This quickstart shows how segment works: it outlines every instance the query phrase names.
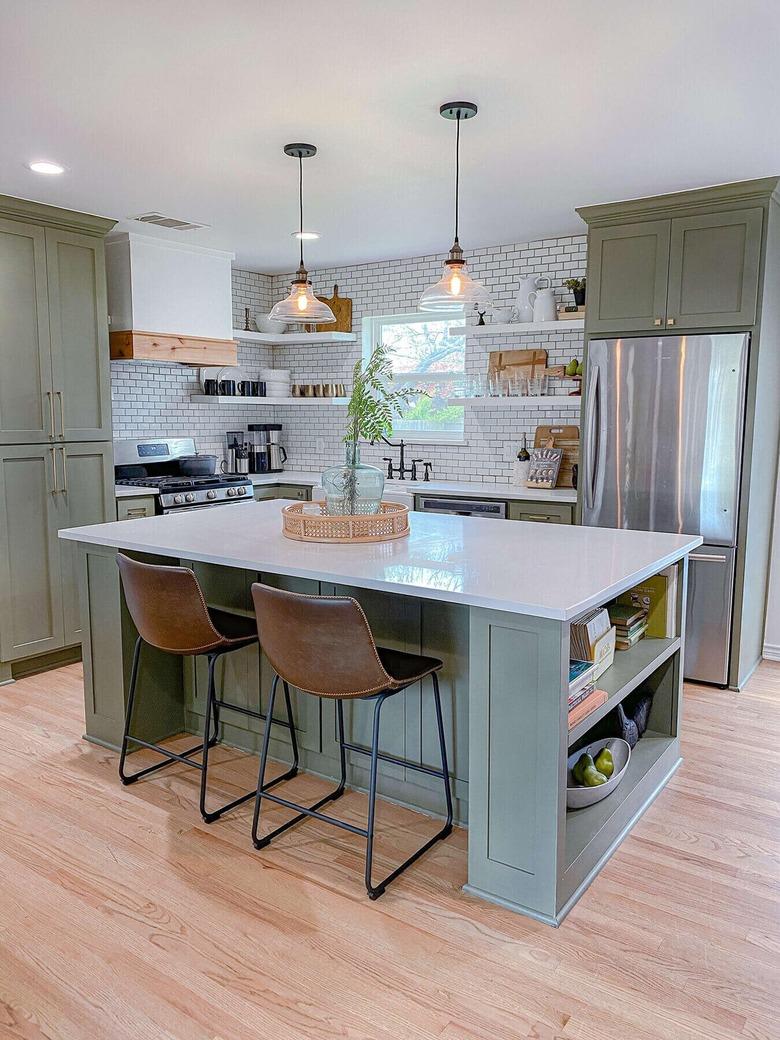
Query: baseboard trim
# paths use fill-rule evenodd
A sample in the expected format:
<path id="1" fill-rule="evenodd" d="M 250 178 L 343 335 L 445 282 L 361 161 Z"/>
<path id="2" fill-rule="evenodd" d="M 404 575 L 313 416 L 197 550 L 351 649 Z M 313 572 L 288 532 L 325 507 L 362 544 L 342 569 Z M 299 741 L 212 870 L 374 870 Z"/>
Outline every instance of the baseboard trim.
<path id="1" fill-rule="evenodd" d="M 765 643 L 763 646 L 762 655 L 764 659 L 775 661 L 780 661 L 780 645 Z"/>

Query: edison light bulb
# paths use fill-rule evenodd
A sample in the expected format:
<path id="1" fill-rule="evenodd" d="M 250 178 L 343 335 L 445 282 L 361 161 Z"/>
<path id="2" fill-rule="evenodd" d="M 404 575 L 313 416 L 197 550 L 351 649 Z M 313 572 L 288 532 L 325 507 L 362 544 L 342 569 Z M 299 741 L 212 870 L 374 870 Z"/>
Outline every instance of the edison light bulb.
<path id="1" fill-rule="evenodd" d="M 453 273 L 450 282 L 450 290 L 452 295 L 456 296 L 460 295 L 462 284 L 461 279 L 458 273 Z"/>
<path id="2" fill-rule="evenodd" d="M 297 306 L 300 311 L 306 311 L 308 302 L 304 291 L 298 297 Z"/>

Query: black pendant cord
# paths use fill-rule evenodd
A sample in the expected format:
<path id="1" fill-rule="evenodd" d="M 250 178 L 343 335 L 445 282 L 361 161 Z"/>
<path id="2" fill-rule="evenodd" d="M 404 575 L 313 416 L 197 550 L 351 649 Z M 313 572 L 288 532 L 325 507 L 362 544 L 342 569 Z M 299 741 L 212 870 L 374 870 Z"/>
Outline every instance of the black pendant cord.
<path id="1" fill-rule="evenodd" d="M 459 156 L 460 134 L 460 127 L 461 117 L 458 113 L 456 121 L 456 173 L 455 196 L 455 230 L 454 243 L 459 244 L 458 236 L 459 226 Z"/>
<path id="2" fill-rule="evenodd" d="M 304 253 L 303 230 L 304 226 L 303 221 L 303 201 L 302 178 L 302 156 L 299 155 L 299 201 L 300 233 L 300 267 L 304 268 Z"/>

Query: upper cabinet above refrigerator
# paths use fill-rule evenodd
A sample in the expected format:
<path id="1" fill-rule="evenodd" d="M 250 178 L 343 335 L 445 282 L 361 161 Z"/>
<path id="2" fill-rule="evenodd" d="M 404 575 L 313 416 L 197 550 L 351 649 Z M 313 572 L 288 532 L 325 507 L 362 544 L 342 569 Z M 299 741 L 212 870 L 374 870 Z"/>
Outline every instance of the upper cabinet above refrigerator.
<path id="1" fill-rule="evenodd" d="M 750 326 L 755 320 L 761 245 L 763 210 L 759 207 L 591 227 L 588 254 L 586 330 L 592 334 Z M 577 211 L 588 220 L 590 211 L 602 208 L 590 207 Z"/>

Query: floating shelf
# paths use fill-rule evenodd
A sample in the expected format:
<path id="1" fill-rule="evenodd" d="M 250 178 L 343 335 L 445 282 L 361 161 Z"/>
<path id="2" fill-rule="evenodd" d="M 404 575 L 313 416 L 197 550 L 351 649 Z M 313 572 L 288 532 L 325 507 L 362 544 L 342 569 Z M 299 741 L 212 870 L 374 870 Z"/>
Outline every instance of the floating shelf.
<path id="1" fill-rule="evenodd" d="M 357 337 L 355 333 L 336 332 L 299 333 L 274 333 L 270 334 L 233 329 L 233 336 L 237 341 L 259 343 L 270 345 L 299 344 L 321 344 L 355 342 Z"/>
<path id="2" fill-rule="evenodd" d="M 475 325 L 450 327 L 448 331 L 451 336 L 462 335 L 478 337 L 484 336 L 513 335 L 530 333 L 549 332 L 584 331 L 585 319 L 565 319 L 543 322 L 535 322 L 491 323 L 483 326 Z"/>
<path id="3" fill-rule="evenodd" d="M 222 405 L 269 406 L 309 406 L 319 404 L 327 404 L 341 406 L 346 406 L 349 398 L 336 397 L 251 397 L 238 395 L 226 396 L 195 394 L 190 397 L 191 402 Z"/>
<path id="4" fill-rule="evenodd" d="M 541 396 L 495 396 L 473 397 L 454 397 L 447 400 L 447 405 L 456 405 L 468 407 L 494 407 L 516 409 L 543 410 L 553 408 L 574 409 L 579 410 L 582 400 L 581 396 L 545 395 Z"/>
<path id="5" fill-rule="evenodd" d="M 569 731 L 568 742 L 569 748 L 583 736 L 605 715 L 632 692 L 680 648 L 680 638 L 641 638 L 630 650 L 615 652 L 614 662 L 601 676 L 596 682 L 597 687 L 606 691 L 609 697 L 605 703 L 593 711 Z"/>

